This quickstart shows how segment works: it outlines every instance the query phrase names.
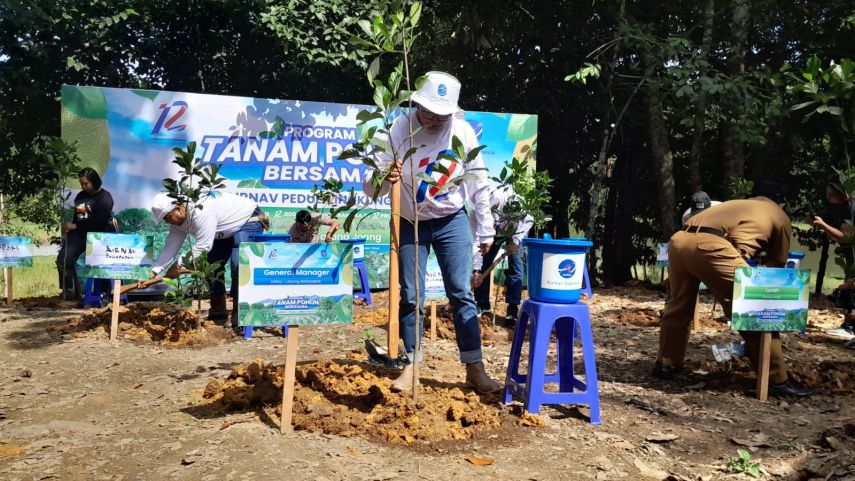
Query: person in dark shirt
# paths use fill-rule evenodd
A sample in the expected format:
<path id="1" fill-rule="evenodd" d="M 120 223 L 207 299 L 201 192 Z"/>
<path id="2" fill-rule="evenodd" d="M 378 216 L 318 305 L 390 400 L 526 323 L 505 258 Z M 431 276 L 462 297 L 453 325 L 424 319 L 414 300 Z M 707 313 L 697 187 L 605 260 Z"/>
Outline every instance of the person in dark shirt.
<path id="1" fill-rule="evenodd" d="M 73 222 L 62 224 L 63 242 L 56 261 L 62 298 L 68 300 L 78 300 L 80 296 L 80 287 L 77 280 L 76 269 L 76 263 L 81 254 L 85 251 L 87 233 L 92 232 L 117 232 L 112 218 L 113 200 L 111 194 L 102 188 L 102 181 L 98 173 L 94 169 L 86 167 L 79 172 L 79 181 L 81 190 L 74 199 Z"/>

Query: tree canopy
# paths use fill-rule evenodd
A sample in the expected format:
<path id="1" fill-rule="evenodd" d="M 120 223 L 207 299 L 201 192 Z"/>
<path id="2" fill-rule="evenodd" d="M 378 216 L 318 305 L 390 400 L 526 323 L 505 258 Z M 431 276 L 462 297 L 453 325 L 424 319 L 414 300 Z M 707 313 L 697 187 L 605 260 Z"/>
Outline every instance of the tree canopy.
<path id="1" fill-rule="evenodd" d="M 772 178 L 786 183 L 795 194 L 791 214 L 796 217 L 821 208 L 825 183 L 853 152 L 853 86 L 850 39 L 855 31 L 855 8 L 846 0 L 774 2 L 765 0 L 596 1 L 473 0 L 465 3 L 437 0 L 425 4 L 412 62 L 415 71 L 446 70 L 463 82 L 462 107 L 473 110 L 532 113 L 539 115 L 538 166 L 556 178 L 551 213 L 556 236 L 579 230 L 603 248 L 600 278 L 616 284 L 630 279 L 633 264 L 653 261 L 653 242 L 671 236 L 692 192 L 703 188 L 716 200 L 728 199 L 740 179 Z M 62 83 L 149 88 L 262 97 L 370 103 L 360 48 L 349 41 L 375 4 L 350 0 L 193 0 L 175 3 L 162 0 L 30 0 L 3 2 L 0 13 L 0 192 L 19 199 L 36 194 L 45 185 L 43 137 L 59 135 L 59 90 Z M 818 243 L 819 237 L 806 231 L 804 241 Z"/>

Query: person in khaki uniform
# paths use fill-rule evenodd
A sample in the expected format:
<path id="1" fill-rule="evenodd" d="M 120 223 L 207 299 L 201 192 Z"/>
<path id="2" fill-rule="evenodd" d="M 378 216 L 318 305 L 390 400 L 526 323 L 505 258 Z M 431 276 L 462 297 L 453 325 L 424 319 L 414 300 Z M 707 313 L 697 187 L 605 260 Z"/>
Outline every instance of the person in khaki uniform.
<path id="1" fill-rule="evenodd" d="M 787 189 L 781 185 L 770 181 L 757 181 L 750 199 L 728 201 L 709 208 L 691 217 L 681 229 L 671 237 L 669 245 L 669 269 L 671 296 L 667 302 L 661 318 L 659 355 L 652 374 L 657 378 L 670 379 L 681 371 L 686 353 L 699 285 L 702 281 L 722 305 L 726 315 L 730 317 L 735 267 L 748 266 L 746 259 L 756 258 L 762 252 L 767 253 L 767 267 L 781 267 L 785 265 L 790 245 L 791 231 L 790 221 L 783 209 Z M 774 333 L 771 346 L 770 395 L 805 397 L 812 393 L 789 379 L 778 333 Z M 739 333 L 745 340 L 746 352 L 756 370 L 759 357 L 760 333 L 743 331 Z"/>

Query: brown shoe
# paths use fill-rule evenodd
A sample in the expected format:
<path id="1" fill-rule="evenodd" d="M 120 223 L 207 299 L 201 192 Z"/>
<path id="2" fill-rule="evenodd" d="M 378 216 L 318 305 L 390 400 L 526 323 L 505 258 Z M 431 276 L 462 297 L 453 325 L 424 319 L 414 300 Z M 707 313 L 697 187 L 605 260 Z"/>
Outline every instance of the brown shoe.
<path id="1" fill-rule="evenodd" d="M 489 378 L 485 371 L 485 367 L 482 360 L 478 362 L 470 364 L 466 364 L 466 385 L 473 388 L 480 394 L 487 394 L 495 392 L 501 389 L 503 387 L 498 383 Z"/>
<path id="2" fill-rule="evenodd" d="M 210 301 L 210 307 L 207 319 L 214 321 L 226 321 L 229 317 L 229 313 L 226 304 L 226 298 L 225 294 L 215 295 L 212 294 Z"/>
<path id="3" fill-rule="evenodd" d="M 398 393 L 411 391 L 413 386 L 413 371 L 414 367 L 413 364 L 407 364 L 403 369 L 400 375 L 393 381 L 390 391 Z"/>

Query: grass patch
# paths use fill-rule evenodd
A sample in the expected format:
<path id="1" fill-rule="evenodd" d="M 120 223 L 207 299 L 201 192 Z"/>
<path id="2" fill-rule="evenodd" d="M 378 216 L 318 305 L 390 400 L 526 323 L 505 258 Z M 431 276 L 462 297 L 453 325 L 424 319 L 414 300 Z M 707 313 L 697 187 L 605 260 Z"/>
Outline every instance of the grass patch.
<path id="1" fill-rule="evenodd" d="M 59 295 L 58 279 L 55 256 L 33 256 L 33 268 L 17 268 L 13 269 L 13 294 L 14 298 L 23 298 L 41 296 L 55 296 Z M 6 283 L 5 276 L 0 276 L 0 291 L 5 296 Z"/>

